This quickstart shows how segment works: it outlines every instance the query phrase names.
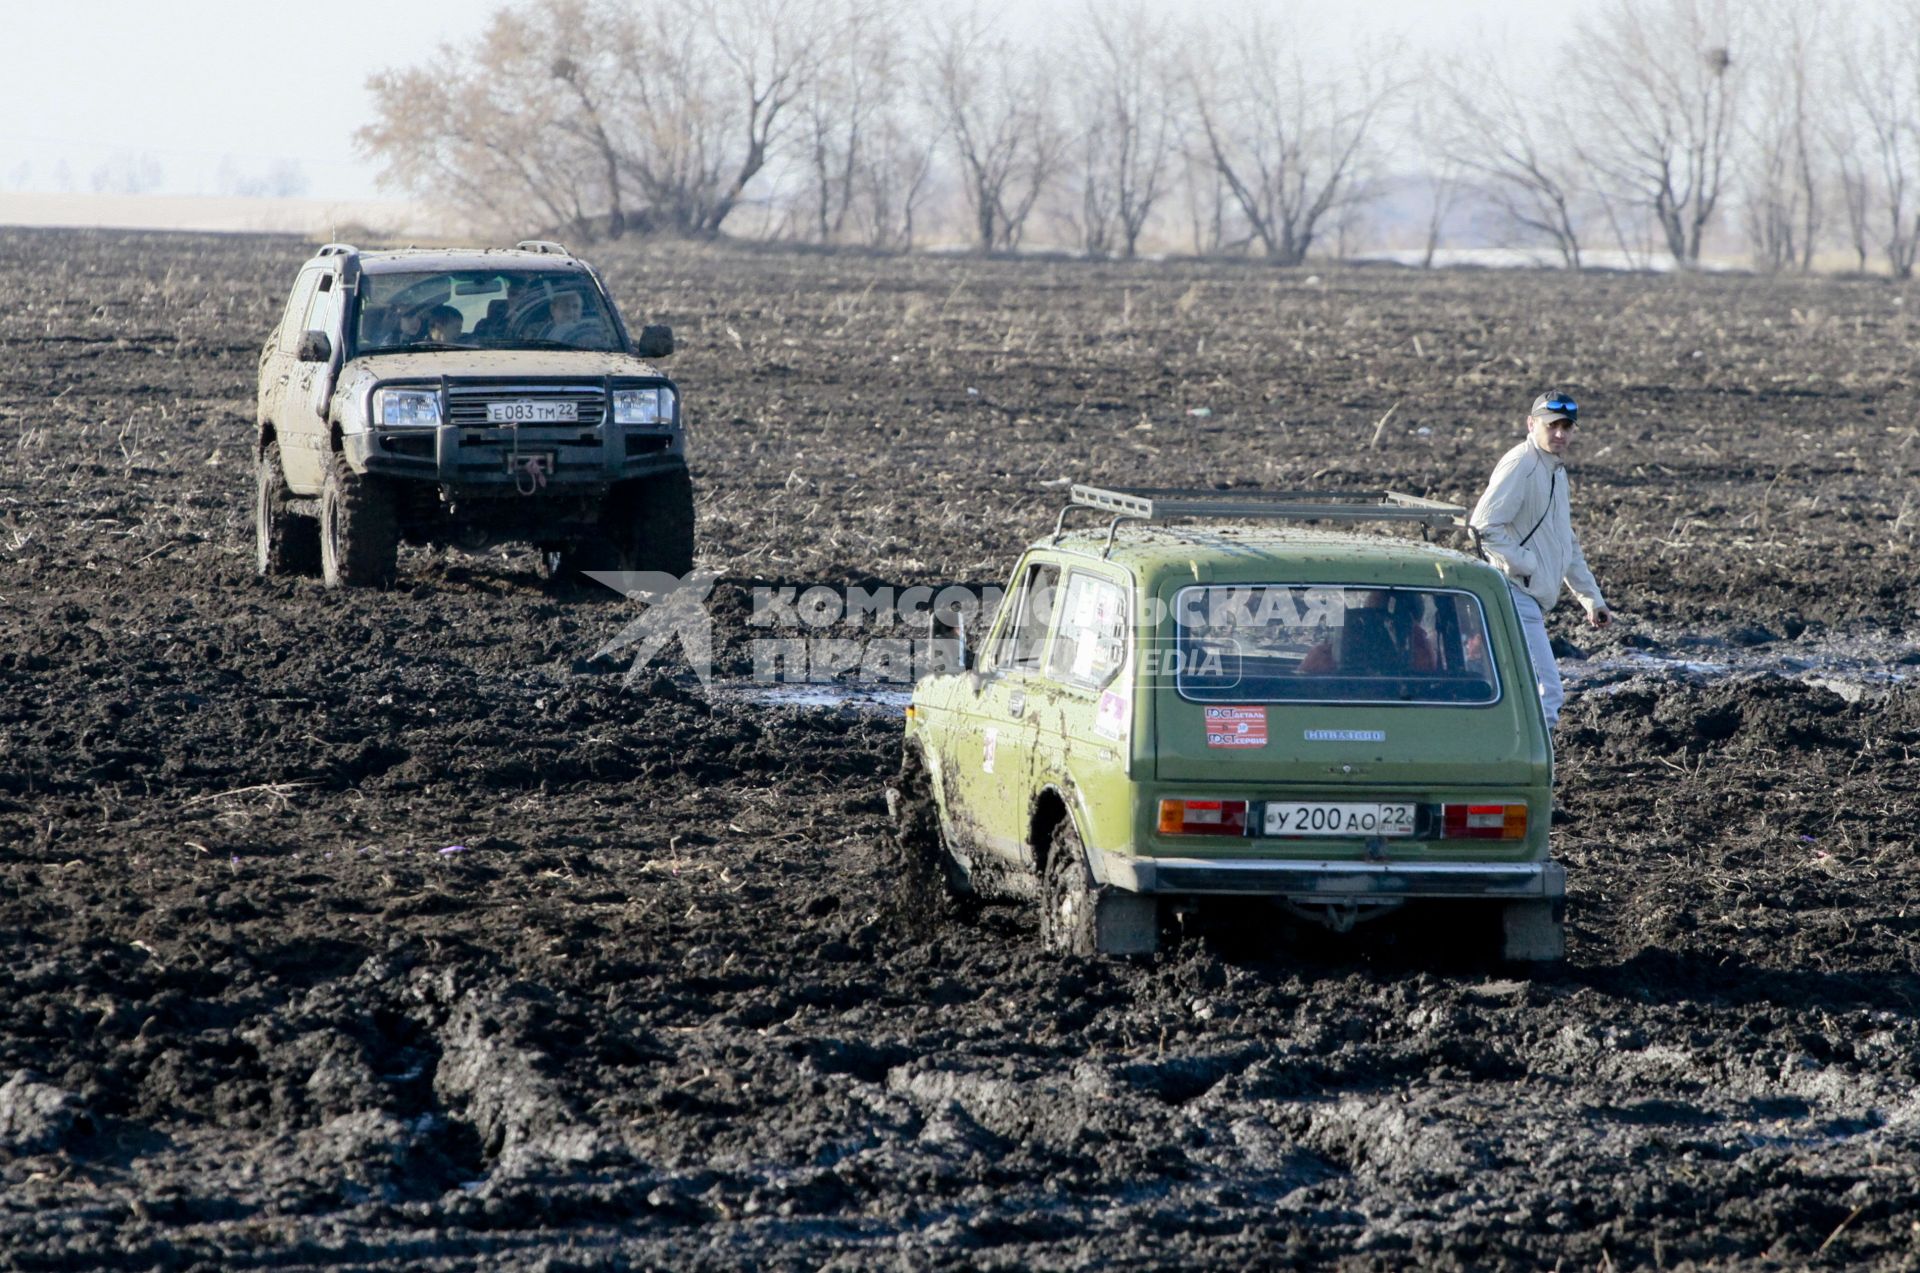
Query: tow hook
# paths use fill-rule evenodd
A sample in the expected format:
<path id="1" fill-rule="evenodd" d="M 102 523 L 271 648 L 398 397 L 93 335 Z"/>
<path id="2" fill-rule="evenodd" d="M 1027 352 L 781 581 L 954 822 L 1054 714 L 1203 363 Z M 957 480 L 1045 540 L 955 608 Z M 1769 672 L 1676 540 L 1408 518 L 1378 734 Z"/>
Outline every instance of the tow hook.
<path id="1" fill-rule="evenodd" d="M 549 461 L 546 456 L 537 454 L 524 456 L 516 454 L 512 458 L 514 465 L 514 476 L 516 488 L 521 495 L 530 496 L 543 489 L 547 484 L 548 467 Z"/>

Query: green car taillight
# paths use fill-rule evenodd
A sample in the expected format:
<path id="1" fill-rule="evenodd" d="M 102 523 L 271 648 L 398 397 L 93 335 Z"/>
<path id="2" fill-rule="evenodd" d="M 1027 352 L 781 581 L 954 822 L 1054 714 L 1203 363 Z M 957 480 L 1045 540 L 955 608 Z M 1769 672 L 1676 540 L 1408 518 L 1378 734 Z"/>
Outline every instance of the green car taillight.
<path id="1" fill-rule="evenodd" d="M 1240 800 L 1161 799 L 1159 806 L 1158 830 L 1163 834 L 1207 835 L 1244 837 L 1247 833 L 1248 802 Z"/>
<path id="2" fill-rule="evenodd" d="M 1528 806 L 1523 804 L 1446 804 L 1441 807 L 1442 839 L 1457 839 L 1520 840 L 1526 837 L 1528 825 Z"/>

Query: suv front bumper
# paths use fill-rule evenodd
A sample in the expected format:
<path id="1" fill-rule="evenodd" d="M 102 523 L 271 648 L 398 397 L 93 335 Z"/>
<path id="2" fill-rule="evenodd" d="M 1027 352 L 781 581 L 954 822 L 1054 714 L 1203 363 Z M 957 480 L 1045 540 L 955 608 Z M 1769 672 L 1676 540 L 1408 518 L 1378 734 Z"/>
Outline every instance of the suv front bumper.
<path id="1" fill-rule="evenodd" d="M 342 444 L 354 470 L 398 478 L 430 481 L 461 488 L 493 488 L 504 494 L 533 489 L 599 487 L 686 465 L 682 432 L 609 425 L 557 429 L 526 427 L 520 429 L 444 425 L 428 428 L 375 430 L 345 435 Z M 538 457 L 541 479 L 536 488 L 523 466 L 528 457 Z"/>
<path id="2" fill-rule="evenodd" d="M 1141 894 L 1232 895 L 1280 897 L 1300 901 L 1326 902 L 1425 898 L 1470 898 L 1561 901 L 1565 898 L 1565 868 L 1559 862 L 1491 863 L 1227 859 L 1176 857 L 1144 857 L 1105 851 L 1092 857 L 1103 884 Z"/>

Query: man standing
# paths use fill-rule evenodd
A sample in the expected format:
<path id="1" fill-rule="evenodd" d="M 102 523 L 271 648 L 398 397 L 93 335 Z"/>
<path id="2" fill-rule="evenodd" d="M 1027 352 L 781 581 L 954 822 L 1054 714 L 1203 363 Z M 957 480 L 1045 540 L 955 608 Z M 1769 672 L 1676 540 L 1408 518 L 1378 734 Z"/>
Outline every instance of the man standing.
<path id="1" fill-rule="evenodd" d="M 1544 617 L 1557 602 L 1563 583 L 1572 590 L 1595 628 L 1609 624 L 1611 618 L 1570 523 L 1570 488 L 1564 466 L 1577 423 L 1578 405 L 1570 395 L 1549 391 L 1536 399 L 1526 420 L 1527 438 L 1502 457 L 1470 519 L 1486 558 L 1507 576 L 1529 649 L 1548 727 L 1556 725 L 1564 696 Z"/>

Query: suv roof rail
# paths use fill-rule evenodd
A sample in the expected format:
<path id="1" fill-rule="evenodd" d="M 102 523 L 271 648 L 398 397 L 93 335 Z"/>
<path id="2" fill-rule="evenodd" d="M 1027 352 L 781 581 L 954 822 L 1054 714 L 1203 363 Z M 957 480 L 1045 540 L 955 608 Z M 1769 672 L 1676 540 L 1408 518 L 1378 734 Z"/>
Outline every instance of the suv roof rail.
<path id="1" fill-rule="evenodd" d="M 519 241 L 514 247 L 519 250 L 545 254 L 551 254 L 571 256 L 571 252 L 562 244 L 554 241 L 533 239 Z"/>
<path id="2" fill-rule="evenodd" d="M 1462 506 L 1388 490 L 1207 490 L 1119 487 L 1109 488 L 1074 483 L 1057 520 L 1053 538 L 1057 543 L 1072 508 L 1088 508 L 1111 515 L 1106 549 L 1110 553 L 1119 526 L 1123 520 L 1164 521 L 1187 519 L 1254 519 L 1300 521 L 1364 521 L 1413 522 L 1428 528 L 1458 528 L 1465 524 L 1466 511 Z"/>
<path id="3" fill-rule="evenodd" d="M 343 255 L 357 255 L 360 250 L 354 245 L 341 242 L 331 242 L 323 245 L 315 252 L 315 259 Z"/>

